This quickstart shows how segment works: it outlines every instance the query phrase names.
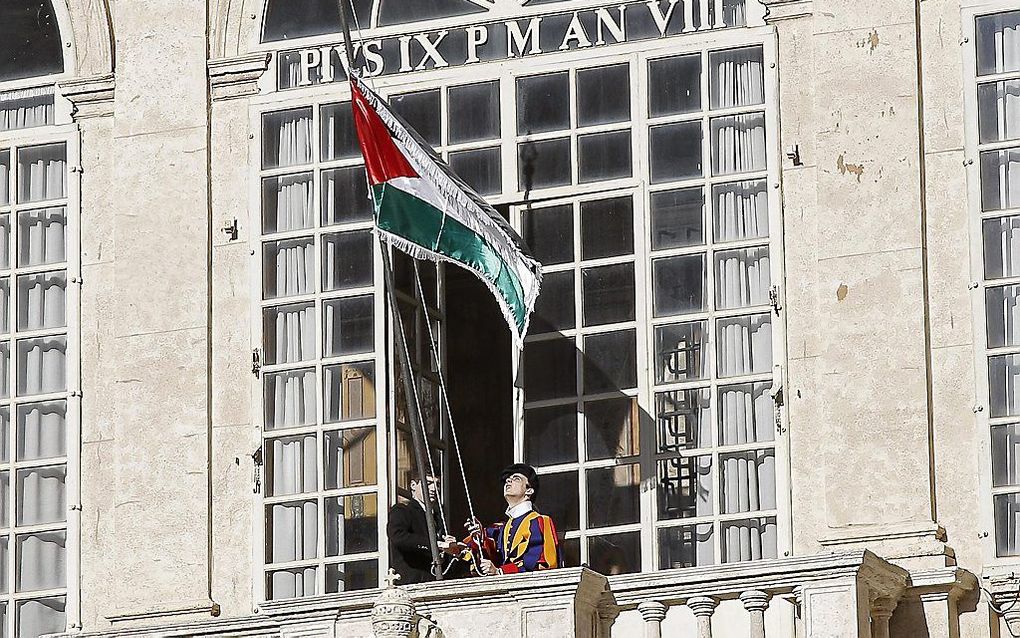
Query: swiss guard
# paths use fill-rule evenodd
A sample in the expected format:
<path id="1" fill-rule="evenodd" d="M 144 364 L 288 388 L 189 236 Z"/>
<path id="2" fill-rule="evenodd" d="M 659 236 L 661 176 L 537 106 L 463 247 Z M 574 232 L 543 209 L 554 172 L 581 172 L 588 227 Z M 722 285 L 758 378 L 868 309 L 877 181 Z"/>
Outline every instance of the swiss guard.
<path id="1" fill-rule="evenodd" d="M 468 547 L 465 558 L 471 561 L 473 570 L 483 575 L 489 576 L 554 569 L 561 565 L 561 548 L 554 524 L 551 518 L 536 511 L 533 504 L 539 489 L 539 477 L 531 466 L 524 464 L 512 464 L 501 473 L 504 497 L 507 503 L 506 521 L 497 523 L 483 530 L 477 528 L 465 543 Z"/>

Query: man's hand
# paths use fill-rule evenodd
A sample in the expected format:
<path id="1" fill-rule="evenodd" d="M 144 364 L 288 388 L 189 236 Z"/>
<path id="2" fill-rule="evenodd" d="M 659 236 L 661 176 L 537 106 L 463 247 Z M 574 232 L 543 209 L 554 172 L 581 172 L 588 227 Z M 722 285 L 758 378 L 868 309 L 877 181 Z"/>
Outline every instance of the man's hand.
<path id="1" fill-rule="evenodd" d="M 480 567 L 483 574 L 487 576 L 492 576 L 499 575 L 499 569 L 495 566 L 493 562 L 487 559 L 480 560 Z"/>
<path id="2" fill-rule="evenodd" d="M 465 547 L 452 536 L 448 535 L 438 542 L 438 546 L 446 553 L 453 556 L 458 556 L 464 551 Z"/>

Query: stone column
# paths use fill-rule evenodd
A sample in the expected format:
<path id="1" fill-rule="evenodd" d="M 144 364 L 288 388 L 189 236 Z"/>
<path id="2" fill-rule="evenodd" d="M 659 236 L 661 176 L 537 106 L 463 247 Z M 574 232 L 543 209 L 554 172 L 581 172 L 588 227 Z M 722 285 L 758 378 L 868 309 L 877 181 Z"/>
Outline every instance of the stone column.
<path id="1" fill-rule="evenodd" d="M 870 623 L 867 605 L 866 591 L 862 592 L 854 576 L 841 579 L 807 585 L 803 589 L 802 611 L 804 630 L 804 635 L 813 638 L 871 638 Z"/>
<path id="2" fill-rule="evenodd" d="M 665 617 L 668 608 L 665 604 L 655 601 L 649 601 L 638 604 L 638 609 L 645 623 L 645 638 L 661 638 L 661 624 Z"/>
<path id="3" fill-rule="evenodd" d="M 619 609 L 614 605 L 608 604 L 604 604 L 599 606 L 597 610 L 598 620 L 598 638 L 611 638 L 612 634 L 612 628 L 619 614 Z"/>
<path id="4" fill-rule="evenodd" d="M 712 638 L 712 632 L 711 619 L 718 604 L 718 600 L 714 598 L 706 596 L 699 596 L 687 600 L 686 605 L 690 608 L 696 619 L 697 623 L 697 638 Z"/>
<path id="5" fill-rule="evenodd" d="M 888 597 L 880 597 L 875 600 L 871 606 L 872 634 L 873 638 L 889 638 L 889 622 L 897 605 L 897 601 Z"/>
<path id="6" fill-rule="evenodd" d="M 765 592 L 755 590 L 751 590 L 741 593 L 740 599 L 750 616 L 750 638 L 765 638 L 764 615 L 765 610 L 768 608 L 771 595 Z"/>

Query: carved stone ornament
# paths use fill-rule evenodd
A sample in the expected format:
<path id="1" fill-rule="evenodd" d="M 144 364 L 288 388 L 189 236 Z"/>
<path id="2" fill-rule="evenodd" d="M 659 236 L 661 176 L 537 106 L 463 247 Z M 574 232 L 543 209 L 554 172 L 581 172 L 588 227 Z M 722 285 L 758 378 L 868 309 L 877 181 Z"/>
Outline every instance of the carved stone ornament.
<path id="1" fill-rule="evenodd" d="M 400 578 L 391 571 L 391 575 L 387 579 L 388 586 L 373 605 L 372 614 L 372 623 L 373 633 L 376 638 L 410 638 L 415 632 L 417 617 L 415 606 L 410 596 L 404 591 L 396 587 L 394 581 Z"/>

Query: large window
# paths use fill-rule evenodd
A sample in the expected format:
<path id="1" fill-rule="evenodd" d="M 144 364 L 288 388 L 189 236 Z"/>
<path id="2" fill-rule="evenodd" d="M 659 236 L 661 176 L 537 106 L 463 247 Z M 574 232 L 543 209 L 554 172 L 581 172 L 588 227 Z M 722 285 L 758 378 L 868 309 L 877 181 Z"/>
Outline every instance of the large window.
<path id="1" fill-rule="evenodd" d="M 988 417 L 990 426 L 992 505 L 994 520 L 996 554 L 1001 557 L 1020 555 L 1020 388 L 1020 10 L 977 17 L 974 24 L 976 39 L 976 85 L 969 89 L 976 92 L 977 119 L 978 185 L 977 204 L 983 250 L 983 280 L 986 353 L 983 366 L 988 382 Z"/>

